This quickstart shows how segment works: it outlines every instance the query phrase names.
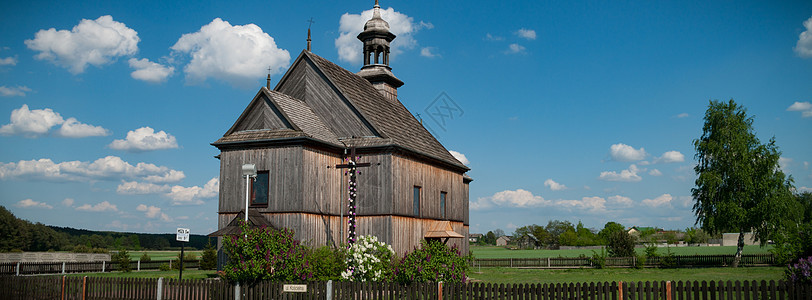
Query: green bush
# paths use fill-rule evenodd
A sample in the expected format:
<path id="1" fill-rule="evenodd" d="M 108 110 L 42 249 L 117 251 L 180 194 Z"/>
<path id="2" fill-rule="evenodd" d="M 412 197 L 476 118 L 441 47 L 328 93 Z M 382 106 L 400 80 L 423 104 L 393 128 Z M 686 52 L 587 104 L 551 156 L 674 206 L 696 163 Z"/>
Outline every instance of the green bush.
<path id="1" fill-rule="evenodd" d="M 645 267 L 648 257 L 649 256 L 645 255 L 641 254 L 642 255 L 636 255 L 636 263 L 634 264 L 634 268 L 639 269 L 641 269 Z"/>
<path id="2" fill-rule="evenodd" d="M 658 247 L 654 244 L 648 244 L 645 249 L 645 256 L 646 258 L 657 257 L 659 256 L 658 251 Z"/>
<path id="3" fill-rule="evenodd" d="M 663 268 L 673 268 L 677 267 L 677 264 L 675 255 L 671 252 L 669 248 L 667 248 L 667 253 L 661 257 L 660 263 L 660 267 Z"/>
<path id="4" fill-rule="evenodd" d="M 466 273 L 473 257 L 469 255 L 463 256 L 456 245 L 450 248 L 440 241 L 423 241 L 420 248 L 406 255 L 395 268 L 394 275 L 396 281 L 405 284 L 410 284 L 414 282 L 465 282 L 467 278 Z"/>
<path id="5" fill-rule="evenodd" d="M 288 281 L 299 281 L 308 280 L 313 277 L 312 267 L 307 258 L 307 248 L 301 245 L 298 240 L 293 239 L 294 232 L 288 229 L 278 230 L 269 227 L 253 228 L 248 228 L 244 221 L 240 225 L 241 230 L 238 234 L 223 237 L 223 246 L 229 259 L 221 275 L 225 279 L 231 282 L 249 283 L 261 280 Z"/>
<path id="6" fill-rule="evenodd" d="M 609 234 L 608 246 L 607 244 L 609 256 L 616 257 L 630 257 L 634 256 L 634 251 L 635 237 L 631 235 L 624 231 L 617 231 Z"/>
<path id="7" fill-rule="evenodd" d="M 368 235 L 366 236 L 360 236 L 357 241 L 347 250 L 347 269 L 341 273 L 341 277 L 350 281 L 387 281 L 391 278 L 394 252 L 391 246 L 377 240 L 375 236 Z"/>
<path id="8" fill-rule="evenodd" d="M 168 263 L 164 263 L 159 265 L 159 270 L 162 271 L 170 271 L 171 269 L 170 265 Z"/>
<path id="9" fill-rule="evenodd" d="M 312 264 L 313 267 L 314 279 L 321 281 L 334 280 L 338 280 L 342 278 L 341 273 L 347 269 L 347 250 L 341 247 L 337 249 L 328 246 L 324 246 L 311 250 L 309 256 L 309 260 Z"/>
<path id="10" fill-rule="evenodd" d="M 601 252 L 599 253 L 593 250 L 592 253 L 593 253 L 592 258 L 592 262 L 595 267 L 599 269 L 604 269 L 606 266 L 606 261 L 607 255 L 605 251 L 605 248 L 601 248 Z"/>
<path id="11" fill-rule="evenodd" d="M 199 268 L 201 270 L 212 270 L 216 268 L 217 260 L 217 254 L 214 245 L 208 244 L 206 248 L 203 252 L 200 259 Z"/>
<path id="12" fill-rule="evenodd" d="M 195 261 L 199 258 L 193 253 L 187 253 L 186 252 L 184 260 L 183 258 L 184 264 L 184 270 L 188 268 L 188 264 L 185 263 L 192 261 Z M 176 257 L 176 259 L 172 264 L 172 269 L 179 270 L 181 266 L 180 262 L 181 258 L 181 253 L 179 252 Z"/>
<path id="13" fill-rule="evenodd" d="M 118 270 L 122 272 L 130 272 L 131 268 L 130 264 L 131 260 L 129 254 L 126 249 L 122 249 L 115 253 L 111 256 L 111 257 L 114 263 L 116 263 L 118 267 Z"/>
<path id="14" fill-rule="evenodd" d="M 145 251 L 139 259 L 142 262 L 150 262 L 151 260 L 151 258 Z"/>

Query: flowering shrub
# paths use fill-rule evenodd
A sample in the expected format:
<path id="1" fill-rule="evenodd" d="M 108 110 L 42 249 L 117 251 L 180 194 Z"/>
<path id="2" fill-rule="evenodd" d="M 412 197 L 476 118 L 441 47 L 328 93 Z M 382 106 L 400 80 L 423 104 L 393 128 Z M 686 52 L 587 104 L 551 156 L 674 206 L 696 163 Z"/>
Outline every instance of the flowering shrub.
<path id="1" fill-rule="evenodd" d="M 799 259 L 795 264 L 790 264 L 785 272 L 788 279 L 795 283 L 803 283 L 812 284 L 812 256 L 807 257 Z"/>
<path id="2" fill-rule="evenodd" d="M 416 282 L 466 282 L 466 274 L 470 261 L 474 258 L 470 255 L 462 255 L 456 245 L 450 248 L 440 241 L 423 241 L 420 249 L 416 249 L 412 252 L 404 256 L 400 263 L 395 269 L 395 280 L 400 283 L 409 284 Z"/>
<path id="3" fill-rule="evenodd" d="M 356 242 L 348 250 L 347 269 L 341 273 L 342 278 L 352 281 L 384 281 L 391 277 L 391 261 L 394 254 L 391 246 L 377 240 L 375 236 L 368 235 L 366 236 L 360 236 Z"/>
<path id="4" fill-rule="evenodd" d="M 323 246 L 312 250 L 311 249 L 309 260 L 313 266 L 314 279 L 319 281 L 338 280 L 342 278 L 341 273 L 347 269 L 347 251 L 344 247 L 334 248 L 327 246 Z"/>
<path id="5" fill-rule="evenodd" d="M 293 231 L 287 229 L 279 230 L 267 227 L 255 228 L 250 228 L 242 221 L 240 225 L 241 230 L 240 234 L 223 237 L 224 247 L 229 259 L 220 276 L 232 282 L 250 282 L 260 280 L 291 281 L 298 281 L 311 279 L 313 275 L 312 267 L 307 259 L 307 248 L 293 238 Z"/>

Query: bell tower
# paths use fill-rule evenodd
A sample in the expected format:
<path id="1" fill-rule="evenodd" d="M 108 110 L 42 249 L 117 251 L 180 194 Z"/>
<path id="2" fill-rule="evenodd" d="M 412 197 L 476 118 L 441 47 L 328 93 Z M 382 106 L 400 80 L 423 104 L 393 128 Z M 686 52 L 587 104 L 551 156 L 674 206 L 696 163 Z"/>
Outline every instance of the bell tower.
<path id="1" fill-rule="evenodd" d="M 364 30 L 357 37 L 363 44 L 364 65 L 357 74 L 366 79 L 386 98 L 392 101 L 397 101 L 397 88 L 401 87 L 404 83 L 392 74 L 389 64 L 390 44 L 396 36 L 389 31 L 389 24 L 381 18 L 380 10 L 380 6 L 376 0 L 374 6 L 373 17 L 365 23 Z"/>

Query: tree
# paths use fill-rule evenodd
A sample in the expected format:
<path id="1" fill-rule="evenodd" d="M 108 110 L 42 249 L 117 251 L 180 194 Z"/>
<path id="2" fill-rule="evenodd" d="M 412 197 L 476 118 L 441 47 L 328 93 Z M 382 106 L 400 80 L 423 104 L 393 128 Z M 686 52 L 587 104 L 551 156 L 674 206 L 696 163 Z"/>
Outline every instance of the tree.
<path id="1" fill-rule="evenodd" d="M 205 249 L 202 253 L 201 258 L 199 264 L 199 270 L 212 270 L 216 268 L 217 262 L 217 255 L 215 247 L 212 243 L 208 243 Z"/>
<path id="2" fill-rule="evenodd" d="M 610 235 L 615 232 L 621 231 L 626 232 L 625 227 L 621 224 L 614 222 L 611 221 L 606 223 L 604 227 L 598 234 L 599 237 L 604 245 L 608 242 L 609 238 Z"/>
<path id="3" fill-rule="evenodd" d="M 773 137 L 767 144 L 762 144 L 756 136 L 753 127 L 753 118 L 748 116 L 745 108 L 737 104 L 732 99 L 726 103 L 719 101 L 711 101 L 705 114 L 702 137 L 693 141 L 696 152 L 695 158 L 698 162 L 694 169 L 697 177 L 692 193 L 694 201 L 693 210 L 701 227 L 712 234 L 728 231 L 739 232 L 738 245 L 732 267 L 737 267 L 740 260 L 744 244 L 744 233 L 752 231 L 756 239 L 764 245 L 777 226 L 791 199 L 792 179 L 786 179 L 778 164 L 780 153 Z"/>
<path id="4" fill-rule="evenodd" d="M 522 239 L 525 236 L 531 237 L 535 244 L 531 246 L 540 246 L 544 245 L 544 241 L 546 240 L 548 235 L 546 230 L 543 227 L 536 224 L 520 227 L 516 229 L 513 235 L 516 240 Z"/>
<path id="5" fill-rule="evenodd" d="M 575 230 L 574 226 L 568 221 L 550 220 L 545 228 L 548 233 L 546 244 L 550 247 L 548 248 L 557 249 L 560 244 L 560 236 L 569 230 L 574 232 Z M 567 240 L 567 238 L 564 239 Z"/>
<path id="6" fill-rule="evenodd" d="M 609 255 L 613 257 L 630 257 L 634 256 L 635 237 L 631 235 L 624 231 L 615 231 L 609 235 L 607 246 Z"/>
<path id="7" fill-rule="evenodd" d="M 774 233 L 771 238 L 776 245 L 770 251 L 776 257 L 776 261 L 780 263 L 791 263 L 805 257 L 812 256 L 812 193 L 806 192 L 795 196 L 795 201 L 790 212 L 785 217 L 781 225 L 781 229 Z"/>

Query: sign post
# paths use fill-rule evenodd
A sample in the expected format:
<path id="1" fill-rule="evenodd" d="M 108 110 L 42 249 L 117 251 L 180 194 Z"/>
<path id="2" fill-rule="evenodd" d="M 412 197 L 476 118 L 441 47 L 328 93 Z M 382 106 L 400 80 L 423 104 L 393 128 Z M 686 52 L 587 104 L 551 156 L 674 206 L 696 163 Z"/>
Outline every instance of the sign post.
<path id="1" fill-rule="evenodd" d="M 177 228 L 177 232 L 176 239 L 177 241 L 181 242 L 181 250 L 179 270 L 179 280 L 182 280 L 183 262 L 185 257 L 184 254 L 184 250 L 185 242 L 189 242 L 190 229 L 186 228 Z"/>

